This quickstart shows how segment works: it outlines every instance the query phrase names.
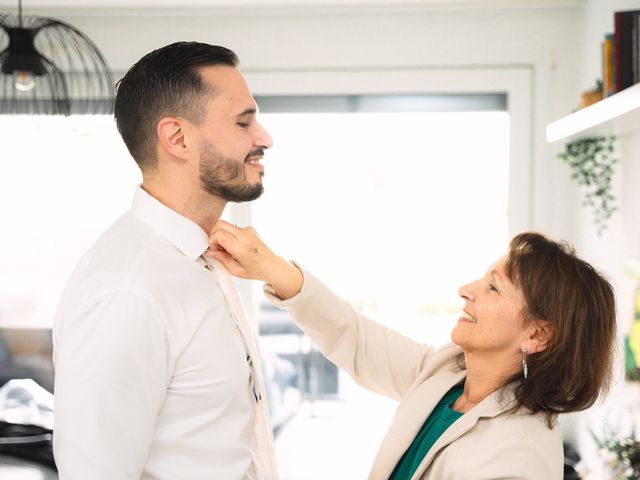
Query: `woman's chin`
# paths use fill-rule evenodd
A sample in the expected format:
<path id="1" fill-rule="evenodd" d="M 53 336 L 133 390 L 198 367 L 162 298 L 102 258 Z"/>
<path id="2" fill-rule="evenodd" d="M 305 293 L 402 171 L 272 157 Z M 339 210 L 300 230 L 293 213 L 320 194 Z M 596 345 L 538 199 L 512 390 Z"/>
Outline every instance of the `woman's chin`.
<path id="1" fill-rule="evenodd" d="M 464 339 L 462 339 L 460 334 L 457 330 L 457 328 L 455 328 L 451 331 L 450 336 L 451 342 L 456 345 L 461 346 L 460 342 Z"/>

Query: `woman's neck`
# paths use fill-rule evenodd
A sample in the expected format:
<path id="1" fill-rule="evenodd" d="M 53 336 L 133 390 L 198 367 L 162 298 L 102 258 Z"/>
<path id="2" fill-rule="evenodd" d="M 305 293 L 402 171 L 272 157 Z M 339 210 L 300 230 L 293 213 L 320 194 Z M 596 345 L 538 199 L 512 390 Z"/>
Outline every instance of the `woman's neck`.
<path id="1" fill-rule="evenodd" d="M 465 354 L 465 358 L 467 371 L 463 392 L 453 405 L 453 409 L 459 412 L 464 413 L 468 411 L 490 395 L 501 388 L 506 380 L 519 370 L 519 362 L 512 359 L 507 359 L 498 362 L 495 356 L 490 359 L 486 360 L 479 358 L 472 354 Z"/>

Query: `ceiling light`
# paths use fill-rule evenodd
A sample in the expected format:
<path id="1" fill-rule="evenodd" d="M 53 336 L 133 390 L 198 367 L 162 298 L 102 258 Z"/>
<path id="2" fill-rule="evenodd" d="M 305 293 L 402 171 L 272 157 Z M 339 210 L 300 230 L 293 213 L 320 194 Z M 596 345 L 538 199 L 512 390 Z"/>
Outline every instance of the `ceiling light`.
<path id="1" fill-rule="evenodd" d="M 113 79 L 109 68 L 103 56 L 92 41 L 78 29 L 62 21 L 50 18 L 22 15 L 22 0 L 18 0 L 18 17 L 10 14 L 0 14 L 0 114 L 56 114 L 69 115 L 73 113 L 111 113 L 113 109 Z"/>

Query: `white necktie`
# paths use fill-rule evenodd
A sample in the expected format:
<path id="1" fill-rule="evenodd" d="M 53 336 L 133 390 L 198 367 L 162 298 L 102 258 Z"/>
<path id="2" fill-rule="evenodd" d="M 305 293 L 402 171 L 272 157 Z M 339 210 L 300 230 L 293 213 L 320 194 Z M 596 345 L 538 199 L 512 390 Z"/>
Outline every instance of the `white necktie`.
<path id="1" fill-rule="evenodd" d="M 214 259 L 202 256 L 205 268 L 214 272 L 232 317 L 236 324 L 244 345 L 250 370 L 250 387 L 252 395 L 256 403 L 255 416 L 258 462 L 259 479 L 264 480 L 277 480 L 277 473 L 275 461 L 273 454 L 273 438 L 262 373 L 259 367 L 259 353 L 254 334 L 249 325 L 244 307 L 230 275 L 223 265 Z"/>

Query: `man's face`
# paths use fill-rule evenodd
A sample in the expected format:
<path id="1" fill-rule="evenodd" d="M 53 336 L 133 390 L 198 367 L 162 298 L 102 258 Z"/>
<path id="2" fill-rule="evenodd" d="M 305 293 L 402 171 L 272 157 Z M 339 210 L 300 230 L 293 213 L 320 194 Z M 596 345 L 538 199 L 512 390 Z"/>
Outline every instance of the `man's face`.
<path id="1" fill-rule="evenodd" d="M 228 201 L 240 202 L 253 200 L 259 197 L 263 191 L 262 180 L 264 173 L 264 167 L 260 162 L 264 155 L 264 151 L 272 146 L 272 139 L 256 119 L 257 107 L 244 79 L 237 69 L 227 66 L 204 67 L 200 72 L 204 82 L 215 87 L 216 96 L 207 100 L 206 108 L 206 117 L 199 127 L 200 143 L 199 177 L 204 190 L 213 195 Z"/>

